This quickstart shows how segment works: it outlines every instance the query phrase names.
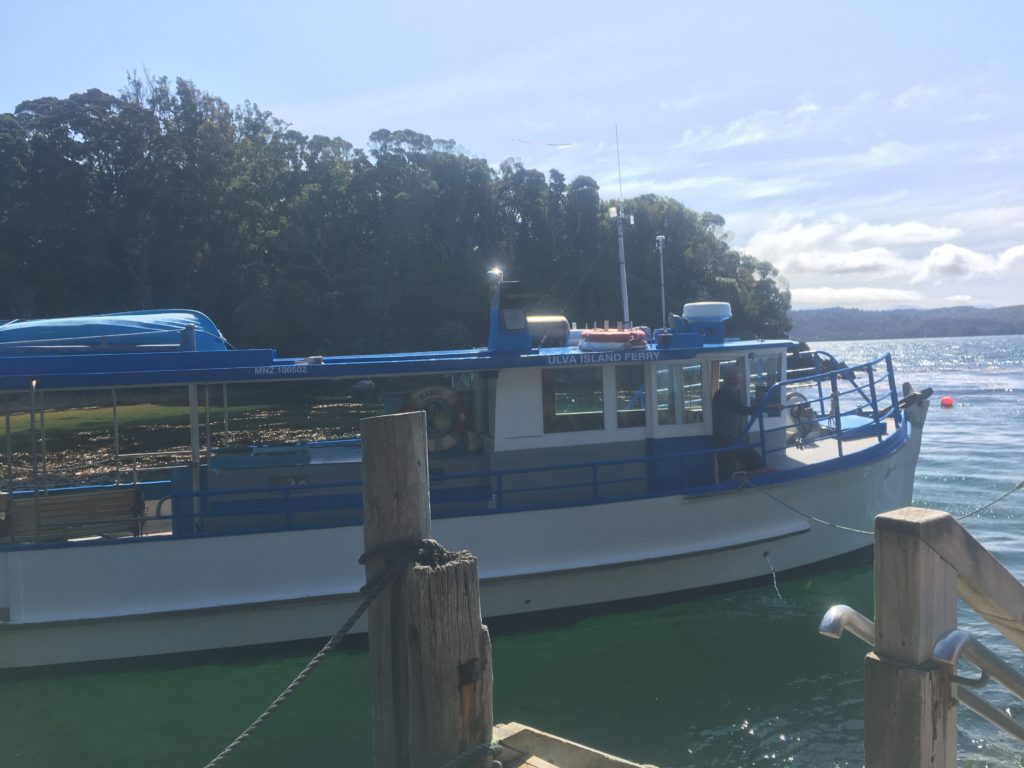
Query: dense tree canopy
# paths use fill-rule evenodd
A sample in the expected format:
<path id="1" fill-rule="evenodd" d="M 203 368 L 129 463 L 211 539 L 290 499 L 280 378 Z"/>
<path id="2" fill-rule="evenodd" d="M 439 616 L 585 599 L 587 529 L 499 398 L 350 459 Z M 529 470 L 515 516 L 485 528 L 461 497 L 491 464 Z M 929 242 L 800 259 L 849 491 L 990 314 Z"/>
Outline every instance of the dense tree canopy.
<path id="1" fill-rule="evenodd" d="M 43 98 L 22 102 L 12 114 L 0 114 L 0 317 L 43 317 L 146 308 L 187 307 L 208 312 L 236 345 L 276 346 L 283 353 L 349 352 L 473 345 L 485 341 L 486 270 L 497 265 L 536 297 L 537 310 L 562 313 L 583 323 L 621 318 L 616 233 L 594 179 L 533 170 L 509 159 L 494 170 L 485 160 L 467 157 L 454 144 L 408 130 L 374 132 L 365 151 L 342 139 L 304 135 L 249 102 L 235 109 L 185 80 L 131 80 L 118 97 L 94 89 L 65 99 Z M 647 195 L 623 203 L 636 222 L 625 235 L 632 320 L 660 325 L 659 263 L 654 236 L 665 234 L 665 280 L 670 312 L 693 300 L 728 300 L 734 311 L 731 334 L 780 337 L 788 328 L 789 296 L 772 265 L 731 249 L 719 214 L 693 212 L 672 199 Z"/>

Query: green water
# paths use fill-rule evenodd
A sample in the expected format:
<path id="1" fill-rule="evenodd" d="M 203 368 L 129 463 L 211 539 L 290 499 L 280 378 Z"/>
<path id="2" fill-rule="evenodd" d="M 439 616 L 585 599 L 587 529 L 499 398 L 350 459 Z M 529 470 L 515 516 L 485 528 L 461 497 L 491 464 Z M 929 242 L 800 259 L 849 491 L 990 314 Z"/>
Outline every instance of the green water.
<path id="1" fill-rule="evenodd" d="M 790 755 L 823 757 L 818 765 L 848 765 L 832 759 L 859 746 L 860 687 L 835 668 L 859 668 L 864 651 L 855 641 L 835 643 L 816 636 L 815 627 L 838 590 L 871 598 L 869 567 L 781 583 L 781 602 L 771 586 L 654 609 L 594 617 L 566 627 L 496 637 L 493 642 L 496 720 L 517 720 L 640 761 L 663 765 L 784 765 Z M 0 683 L 0 765 L 57 768 L 115 766 L 202 766 L 249 724 L 306 663 L 313 646 L 272 653 L 236 652 L 158 661 L 87 665 L 39 674 L 6 674 Z M 226 763 L 240 766 L 370 765 L 368 660 L 365 652 L 337 652 L 258 734 Z M 805 726 L 812 713 L 840 738 L 830 745 L 806 743 L 823 735 Z M 793 702 L 803 702 L 808 713 L 793 714 Z M 736 759 L 753 746 L 755 753 L 742 763 Z"/>

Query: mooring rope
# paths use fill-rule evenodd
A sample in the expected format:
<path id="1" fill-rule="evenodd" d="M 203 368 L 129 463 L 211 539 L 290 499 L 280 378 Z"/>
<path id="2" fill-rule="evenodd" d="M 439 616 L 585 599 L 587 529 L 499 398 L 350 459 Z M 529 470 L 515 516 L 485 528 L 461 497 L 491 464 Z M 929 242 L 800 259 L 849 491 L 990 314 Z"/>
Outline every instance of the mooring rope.
<path id="1" fill-rule="evenodd" d="M 993 501 L 971 512 L 966 513 L 963 515 L 955 518 L 959 523 L 959 521 L 980 513 L 1000 502 L 1015 492 L 1024 488 L 1024 481 L 1022 481 L 1001 496 Z"/>
<path id="2" fill-rule="evenodd" d="M 770 493 L 760 486 L 755 486 L 748 477 L 739 480 L 741 487 L 749 488 L 758 491 L 779 504 L 785 507 L 796 514 L 808 520 L 830 527 L 846 531 L 870 536 L 874 537 L 874 532 L 842 525 L 818 518 L 802 511 Z"/>
<path id="3" fill-rule="evenodd" d="M 474 765 L 483 758 L 488 756 L 495 757 L 502 752 L 502 747 L 498 744 L 493 742 L 479 744 L 472 747 L 448 761 L 440 768 L 467 768 Z M 491 765 L 500 768 L 501 762 L 495 762 Z"/>
<path id="4" fill-rule="evenodd" d="M 211 768 L 217 766 L 264 724 L 298 689 L 351 629 L 377 596 L 409 565 L 416 561 L 426 565 L 440 565 L 455 556 L 434 540 L 407 539 L 370 548 L 358 560 L 363 565 L 371 558 L 384 554 L 394 554 L 397 558 L 390 562 L 383 572 L 359 591 L 365 595 L 362 602 L 344 624 L 282 692 L 242 733 L 204 767 Z"/>
<path id="5" fill-rule="evenodd" d="M 800 516 L 811 521 L 827 526 L 841 530 L 870 536 L 874 537 L 874 531 L 870 531 L 846 526 L 821 519 L 801 511 L 766 490 L 762 487 L 753 485 L 750 480 L 747 478 L 740 481 L 742 486 L 760 491 L 769 498 Z M 978 514 L 992 507 L 1005 499 L 1017 491 L 1024 489 L 1024 481 L 1021 481 L 996 499 L 972 511 L 959 516 L 954 516 L 954 520 L 958 522 Z"/>

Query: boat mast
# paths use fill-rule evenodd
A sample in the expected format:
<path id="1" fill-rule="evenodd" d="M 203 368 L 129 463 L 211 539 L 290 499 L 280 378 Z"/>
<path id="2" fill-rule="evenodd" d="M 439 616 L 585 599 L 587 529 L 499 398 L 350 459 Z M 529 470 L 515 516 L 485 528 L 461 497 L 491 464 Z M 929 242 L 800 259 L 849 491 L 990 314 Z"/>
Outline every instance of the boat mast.
<path id="1" fill-rule="evenodd" d="M 660 276 L 661 300 L 661 322 L 663 327 L 667 327 L 666 301 L 665 292 L 664 272 L 663 257 L 664 243 L 666 239 L 666 235 L 656 235 L 656 241 L 659 254 Z"/>
<path id="2" fill-rule="evenodd" d="M 623 201 L 621 166 L 621 159 L 619 153 L 619 144 L 617 123 L 615 127 L 616 139 L 616 146 L 620 191 L 619 209 L 612 207 L 609 212 L 610 217 L 615 219 L 617 229 L 621 295 L 622 299 L 623 319 L 625 326 L 629 328 L 630 322 L 627 281 L 625 263 L 624 240 L 624 213 L 621 209 Z M 631 215 L 629 223 L 634 223 Z"/>
<path id="3" fill-rule="evenodd" d="M 621 295 L 623 318 L 624 322 L 628 327 L 630 320 L 624 247 L 624 215 L 614 207 L 609 212 L 610 216 L 615 219 L 617 229 Z"/>

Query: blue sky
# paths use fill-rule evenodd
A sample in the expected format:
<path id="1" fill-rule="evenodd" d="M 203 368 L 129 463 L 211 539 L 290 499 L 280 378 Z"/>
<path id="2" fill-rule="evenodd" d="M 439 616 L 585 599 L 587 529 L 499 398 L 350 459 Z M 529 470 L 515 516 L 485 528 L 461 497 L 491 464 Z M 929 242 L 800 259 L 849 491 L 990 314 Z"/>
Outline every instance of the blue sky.
<path id="1" fill-rule="evenodd" d="M 1024 264 L 1024 4 L 1017 2 L 637 2 L 631 5 L 599 2 L 393 2 L 374 5 L 337 2 L 42 2 L 6 3 L 0 28 L 0 111 L 12 111 L 22 99 L 66 95 L 93 87 L 117 93 L 130 70 L 185 79 L 235 105 L 249 99 L 304 133 L 340 136 L 361 147 L 376 128 L 408 128 L 457 142 L 465 152 L 497 164 L 513 156 L 529 167 L 597 178 L 605 198 L 619 197 L 615 136 L 618 127 L 623 193 L 671 195 L 693 209 L 721 213 L 734 246 L 779 265 L 792 290 L 794 308 L 1024 304 Z"/>

